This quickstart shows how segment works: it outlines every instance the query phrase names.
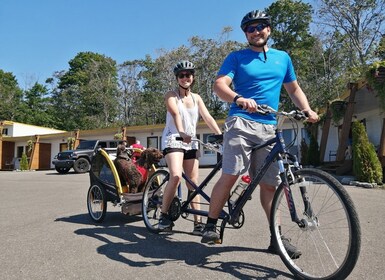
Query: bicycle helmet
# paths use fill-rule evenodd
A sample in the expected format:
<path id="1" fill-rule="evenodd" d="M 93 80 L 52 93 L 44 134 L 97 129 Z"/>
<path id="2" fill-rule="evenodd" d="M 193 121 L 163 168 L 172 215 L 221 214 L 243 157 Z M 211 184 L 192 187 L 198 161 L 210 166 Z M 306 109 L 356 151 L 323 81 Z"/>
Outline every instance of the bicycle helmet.
<path id="1" fill-rule="evenodd" d="M 270 26 L 270 16 L 269 16 L 263 11 L 259 10 L 255 10 L 246 14 L 243 18 L 241 22 L 241 28 L 244 32 L 245 30 L 245 28 L 249 25 L 256 22 L 263 22 Z"/>
<path id="2" fill-rule="evenodd" d="M 195 71 L 195 67 L 193 63 L 189 61 L 185 60 L 182 60 L 175 65 L 174 70 L 173 70 L 175 75 L 178 75 L 179 72 L 184 71 L 190 71 L 193 75 Z"/>

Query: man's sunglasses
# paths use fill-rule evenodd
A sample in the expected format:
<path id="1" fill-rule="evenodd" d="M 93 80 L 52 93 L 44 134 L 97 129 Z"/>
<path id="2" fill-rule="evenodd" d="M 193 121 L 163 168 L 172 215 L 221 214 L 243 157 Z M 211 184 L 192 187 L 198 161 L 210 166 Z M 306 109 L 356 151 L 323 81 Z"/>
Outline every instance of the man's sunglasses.
<path id="1" fill-rule="evenodd" d="M 255 26 L 249 26 L 244 30 L 248 33 L 253 33 L 256 29 L 259 32 L 266 28 L 268 25 L 264 23 L 260 23 L 262 24 L 259 24 Z"/>
<path id="2" fill-rule="evenodd" d="M 187 78 L 189 78 L 193 75 L 190 73 L 181 73 L 176 76 L 180 79 L 182 79 L 186 77 Z"/>

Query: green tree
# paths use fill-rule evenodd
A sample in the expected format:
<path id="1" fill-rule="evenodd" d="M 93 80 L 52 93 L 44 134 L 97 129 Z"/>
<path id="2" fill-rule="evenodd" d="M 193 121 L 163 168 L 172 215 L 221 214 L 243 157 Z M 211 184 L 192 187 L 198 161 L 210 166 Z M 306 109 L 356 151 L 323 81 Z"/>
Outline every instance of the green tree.
<path id="1" fill-rule="evenodd" d="M 9 72 L 5 72 L 0 69 L 0 120 L 6 120 L 19 121 L 22 114 L 22 110 L 20 110 L 22 106 L 22 91 L 19 87 L 16 78 L 13 74 Z"/>
<path id="2" fill-rule="evenodd" d="M 26 153 L 22 153 L 22 156 L 20 162 L 20 170 L 24 171 L 29 169 L 29 165 Z"/>
<path id="3" fill-rule="evenodd" d="M 52 103 L 52 99 L 50 98 L 49 93 L 47 87 L 36 82 L 31 89 L 25 91 L 23 104 L 24 108 L 23 111 L 24 115 L 22 117 L 21 121 L 27 123 L 37 125 L 39 126 L 52 127 L 56 126 L 56 123 L 53 117 L 54 115 Z"/>
<path id="4" fill-rule="evenodd" d="M 60 122 L 62 129 L 71 130 L 78 128 L 81 129 L 87 129 L 107 127 L 113 124 L 117 121 L 118 112 L 117 99 L 118 90 L 117 85 L 117 71 L 116 62 L 110 58 L 100 54 L 89 52 L 80 52 L 69 62 L 70 68 L 66 73 L 58 72 L 56 76 L 58 82 L 57 87 L 53 90 L 53 94 L 56 116 Z"/>
<path id="5" fill-rule="evenodd" d="M 377 156 L 374 145 L 370 143 L 364 126 L 361 122 L 356 121 L 352 123 L 352 135 L 353 141 L 352 145 L 353 157 L 353 171 L 355 175 L 357 180 L 370 183 L 375 183 L 382 184 L 383 177 L 382 168 L 381 164 Z"/>
<path id="6" fill-rule="evenodd" d="M 379 59 L 384 61 L 385 59 L 385 34 L 383 34 L 378 46 L 375 52 L 376 55 Z"/>
<path id="7" fill-rule="evenodd" d="M 310 137 L 310 142 L 309 146 L 308 151 L 306 162 L 314 166 L 318 166 L 320 163 L 320 157 L 319 148 L 317 140 L 314 135 L 311 134 Z"/>

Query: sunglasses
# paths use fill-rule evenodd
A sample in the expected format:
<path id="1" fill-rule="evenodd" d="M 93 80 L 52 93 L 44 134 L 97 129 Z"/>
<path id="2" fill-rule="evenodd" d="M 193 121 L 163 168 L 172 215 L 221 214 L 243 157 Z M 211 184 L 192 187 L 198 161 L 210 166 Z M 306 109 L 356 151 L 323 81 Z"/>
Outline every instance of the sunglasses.
<path id="1" fill-rule="evenodd" d="M 259 32 L 266 28 L 268 25 L 264 23 L 260 23 L 262 24 L 259 24 L 255 26 L 249 26 L 244 30 L 248 33 L 253 33 L 256 29 Z"/>
<path id="2" fill-rule="evenodd" d="M 187 78 L 189 78 L 193 75 L 190 73 L 181 73 L 176 76 L 180 79 L 182 79 L 186 77 Z"/>

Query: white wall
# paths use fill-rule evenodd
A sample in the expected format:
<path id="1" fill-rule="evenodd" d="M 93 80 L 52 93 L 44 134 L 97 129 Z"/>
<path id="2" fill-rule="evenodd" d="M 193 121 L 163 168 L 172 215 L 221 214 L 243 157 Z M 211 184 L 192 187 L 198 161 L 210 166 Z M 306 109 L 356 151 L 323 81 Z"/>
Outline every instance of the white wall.
<path id="1" fill-rule="evenodd" d="M 4 127 L 8 128 L 8 135 L 14 137 L 22 136 L 26 136 L 33 135 L 31 136 L 38 135 L 51 134 L 63 132 L 65 131 L 41 127 L 26 124 L 18 123 L 13 123 L 13 125 Z"/>

